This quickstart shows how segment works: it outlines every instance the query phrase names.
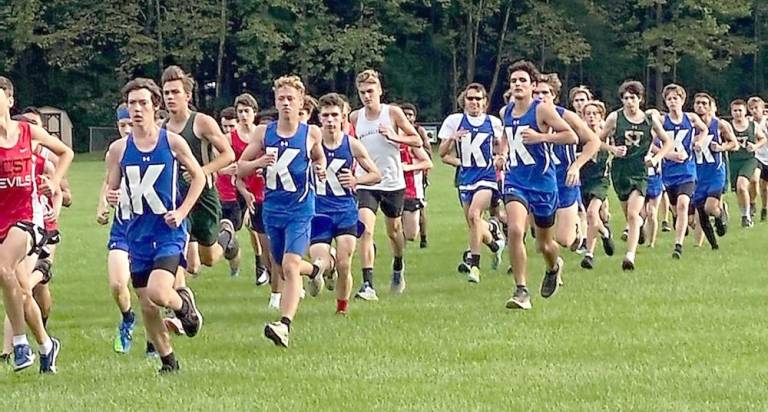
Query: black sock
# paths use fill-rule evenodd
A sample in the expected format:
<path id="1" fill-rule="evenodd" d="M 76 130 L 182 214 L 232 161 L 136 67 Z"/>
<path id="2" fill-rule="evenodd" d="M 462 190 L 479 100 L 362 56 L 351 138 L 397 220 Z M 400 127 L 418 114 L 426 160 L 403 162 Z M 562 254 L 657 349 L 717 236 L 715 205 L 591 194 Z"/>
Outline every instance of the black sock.
<path id="1" fill-rule="evenodd" d="M 420 238 L 421 241 L 423 242 L 427 241 L 427 235 L 421 235 Z"/>
<path id="2" fill-rule="evenodd" d="M 309 279 L 313 279 L 319 274 L 320 268 L 320 267 L 314 264 L 312 266 L 312 271 L 309 277 L 311 278 Z"/>
<path id="3" fill-rule="evenodd" d="M 520 284 L 516 285 L 517 289 L 519 290 L 521 289 L 527 292 L 527 286 L 525 285 L 518 285 Z"/>
<path id="4" fill-rule="evenodd" d="M 486 244 L 487 247 L 494 253 L 498 252 L 499 246 L 495 241 L 491 241 L 491 242 Z"/>
<path id="5" fill-rule="evenodd" d="M 260 266 L 262 265 L 261 260 L 261 255 L 255 255 L 255 264 L 256 266 Z"/>
<path id="6" fill-rule="evenodd" d="M 717 248 L 717 241 L 715 236 L 714 231 L 709 218 L 709 214 L 705 210 L 704 205 L 700 205 L 697 209 L 699 213 L 699 219 L 701 226 L 701 228 L 705 236 L 711 247 Z"/>
<path id="7" fill-rule="evenodd" d="M 129 309 L 126 312 L 122 312 L 122 316 L 123 322 L 128 323 L 133 323 L 135 319 L 135 315 L 131 308 L 127 308 Z"/>
<path id="8" fill-rule="evenodd" d="M 401 256 L 399 257 L 395 256 L 393 260 L 393 270 L 397 271 L 402 270 L 403 266 L 403 257 Z"/>
<path id="9" fill-rule="evenodd" d="M 373 268 L 363 268 L 362 270 L 363 282 L 368 284 L 369 286 L 373 288 Z"/>
<path id="10" fill-rule="evenodd" d="M 292 320 L 286 317 L 281 317 L 280 322 L 284 324 L 288 327 L 288 328 L 290 332 L 291 324 Z"/>
<path id="11" fill-rule="evenodd" d="M 479 269 L 480 265 L 480 255 L 478 254 L 472 254 L 470 257 L 470 266 L 478 267 Z"/>
<path id="12" fill-rule="evenodd" d="M 175 366 L 176 362 L 175 357 L 173 352 L 172 352 L 167 355 L 163 356 L 161 356 L 161 361 L 163 365 Z"/>

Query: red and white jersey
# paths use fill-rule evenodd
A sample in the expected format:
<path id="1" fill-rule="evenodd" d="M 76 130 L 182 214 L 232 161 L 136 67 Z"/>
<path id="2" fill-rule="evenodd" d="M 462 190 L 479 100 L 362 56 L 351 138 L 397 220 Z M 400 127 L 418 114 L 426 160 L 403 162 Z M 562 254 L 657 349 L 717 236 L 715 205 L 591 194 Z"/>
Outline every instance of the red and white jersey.
<path id="1" fill-rule="evenodd" d="M 58 224 L 57 219 L 47 217 L 54 214 L 52 210 L 56 207 L 53 203 L 53 198 L 42 193 L 38 193 L 37 202 L 33 203 L 34 213 L 35 217 L 34 224 L 44 227 L 47 232 L 58 230 Z M 42 176 L 47 174 L 48 170 L 53 172 L 54 164 L 49 157 L 53 154 L 50 150 L 42 146 L 38 146 L 35 151 L 35 155 L 34 170 L 36 187 L 40 186 Z"/>
<path id="2" fill-rule="evenodd" d="M 424 199 L 423 172 L 424 171 L 419 170 L 415 171 L 403 171 L 406 186 L 404 196 L 405 199 Z M 414 164 L 414 157 L 410 147 L 406 145 L 400 144 L 400 155 L 402 164 Z"/>
<path id="3" fill-rule="evenodd" d="M 246 189 L 254 196 L 256 203 L 263 203 L 265 192 L 264 193 L 265 183 L 263 174 L 254 174 L 243 179 Z M 248 142 L 241 139 L 235 127 L 231 132 L 233 152 L 235 152 L 235 158 L 239 160 L 248 144 Z"/>
<path id="4" fill-rule="evenodd" d="M 30 127 L 26 122 L 17 122 L 19 133 L 18 139 L 15 145 L 9 148 L 0 148 L 0 204 L 3 210 L 0 214 L 0 240 L 4 240 L 13 225 L 20 222 L 33 222 L 33 199 L 36 195 L 36 187 Z"/>

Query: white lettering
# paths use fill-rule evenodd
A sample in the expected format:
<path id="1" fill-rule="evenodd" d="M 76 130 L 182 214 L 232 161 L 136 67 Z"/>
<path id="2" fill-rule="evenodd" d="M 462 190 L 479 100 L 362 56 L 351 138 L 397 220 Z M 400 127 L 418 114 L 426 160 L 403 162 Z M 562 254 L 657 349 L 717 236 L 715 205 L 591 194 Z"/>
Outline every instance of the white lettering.
<path id="1" fill-rule="evenodd" d="M 155 189 L 155 184 L 165 168 L 163 164 L 148 165 L 143 177 L 141 174 L 141 170 L 139 166 L 135 165 L 128 166 L 125 168 L 127 184 L 130 190 L 130 199 L 133 213 L 140 215 L 144 215 L 143 200 L 146 200 L 153 214 L 165 214 L 168 210 L 163 204 Z"/>
<path id="2" fill-rule="evenodd" d="M 267 168 L 267 173 L 266 186 L 272 190 L 277 190 L 277 178 L 279 177 L 282 188 L 286 191 L 291 192 L 297 191 L 296 185 L 290 173 L 289 166 L 301 151 L 295 148 L 287 148 L 277 160 L 275 164 Z"/>

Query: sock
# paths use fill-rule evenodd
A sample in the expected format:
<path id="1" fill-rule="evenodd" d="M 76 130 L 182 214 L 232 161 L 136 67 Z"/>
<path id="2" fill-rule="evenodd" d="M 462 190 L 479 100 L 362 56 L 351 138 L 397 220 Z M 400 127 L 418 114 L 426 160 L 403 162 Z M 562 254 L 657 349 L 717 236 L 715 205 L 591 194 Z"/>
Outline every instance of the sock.
<path id="1" fill-rule="evenodd" d="M 702 231 L 705 235 L 705 236 L 711 247 L 716 248 L 717 246 L 717 241 L 708 215 L 705 210 L 704 205 L 700 205 L 697 209 L 699 213 L 699 219 L 701 226 Z"/>
<path id="2" fill-rule="evenodd" d="M 470 257 L 470 266 L 478 267 L 479 269 L 480 263 L 480 255 L 478 254 L 472 254 Z"/>
<path id="3" fill-rule="evenodd" d="M 675 243 L 675 250 L 682 250 L 683 245 L 679 243 Z"/>
<path id="4" fill-rule="evenodd" d="M 547 269 L 547 273 L 549 274 L 553 274 L 557 272 L 559 269 L 559 263 L 556 262 L 555 267 L 554 265 L 551 269 Z"/>
<path id="5" fill-rule="evenodd" d="M 176 362 L 175 357 L 173 352 L 172 352 L 167 355 L 163 356 L 161 356 L 161 362 L 163 365 L 176 366 Z"/>
<path id="6" fill-rule="evenodd" d="M 47 355 L 51 352 L 53 345 L 53 344 L 50 338 L 48 338 L 45 342 L 41 343 L 38 348 L 41 355 Z"/>
<path id="7" fill-rule="evenodd" d="M 133 323 L 135 320 L 135 315 L 131 308 L 129 308 L 126 312 L 122 312 L 122 316 L 123 322 L 128 323 Z"/>
<path id="8" fill-rule="evenodd" d="M 23 335 L 13 336 L 12 340 L 13 346 L 24 345 L 29 345 L 29 343 L 26 335 L 25 334 Z"/>
<path id="9" fill-rule="evenodd" d="M 373 288 L 373 268 L 363 268 L 362 270 L 363 282 L 367 284 L 372 288 Z"/>
<path id="10" fill-rule="evenodd" d="M 281 317 L 280 322 L 287 326 L 290 332 L 291 326 L 291 322 L 293 321 L 287 317 Z"/>
<path id="11" fill-rule="evenodd" d="M 749 216 L 749 208 L 748 206 L 746 207 L 742 207 L 741 210 L 742 217 L 746 217 Z"/>
<path id="12" fill-rule="evenodd" d="M 262 264 L 261 259 L 261 255 L 255 255 L 255 265 L 257 266 L 261 266 Z"/>
<path id="13" fill-rule="evenodd" d="M 398 271 L 402 270 L 403 268 L 403 257 L 401 256 L 395 256 L 393 259 L 393 270 Z"/>
<path id="14" fill-rule="evenodd" d="M 336 304 L 336 311 L 339 312 L 346 312 L 348 307 L 348 300 L 342 299 L 337 299 Z"/>
<path id="15" fill-rule="evenodd" d="M 586 254 L 585 252 L 585 257 L 591 258 L 595 258 L 594 257 L 593 253 L 589 252 L 587 252 Z"/>
<path id="16" fill-rule="evenodd" d="M 146 344 L 146 352 L 156 352 L 156 350 L 153 344 L 149 341 L 147 341 Z"/>
<path id="17" fill-rule="evenodd" d="M 527 286 L 525 285 L 518 285 L 520 284 L 516 285 L 516 287 L 519 291 L 521 289 L 527 292 L 528 290 L 527 291 Z"/>
<path id="18" fill-rule="evenodd" d="M 422 242 L 426 242 L 427 241 L 427 237 L 426 235 L 422 235 L 421 234 L 420 239 Z"/>
<path id="19" fill-rule="evenodd" d="M 635 258 L 635 252 L 627 252 L 626 255 L 626 259 L 632 262 L 634 262 Z"/>

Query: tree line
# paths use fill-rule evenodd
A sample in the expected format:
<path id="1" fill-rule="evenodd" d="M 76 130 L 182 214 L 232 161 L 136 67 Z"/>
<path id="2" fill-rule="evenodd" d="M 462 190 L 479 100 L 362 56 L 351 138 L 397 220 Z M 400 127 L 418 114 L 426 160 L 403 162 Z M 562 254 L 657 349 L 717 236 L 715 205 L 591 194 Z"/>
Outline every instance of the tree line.
<path id="1" fill-rule="evenodd" d="M 765 93 L 765 34 L 768 1 L 755 0 L 239 0 L 17 0 L 0 5 L 0 72 L 15 80 L 18 106 L 51 105 L 67 109 L 76 127 L 76 149 L 87 148 L 87 127 L 112 125 L 120 87 L 132 76 L 158 78 L 164 66 L 177 63 L 196 77 L 195 106 L 214 113 L 230 103 L 240 92 L 252 92 L 264 108 L 272 105 L 271 81 L 281 74 L 299 74 L 314 95 L 336 89 L 355 99 L 354 75 L 361 70 L 372 67 L 382 72 L 386 100 L 413 102 L 420 108 L 420 119 L 438 121 L 456 108 L 456 97 L 465 84 L 476 81 L 488 86 L 493 106 L 499 108 L 506 85 L 506 68 L 517 59 L 530 59 L 544 72 L 558 72 L 563 83 L 562 97 L 570 86 L 585 84 L 610 105 L 617 104 L 616 88 L 624 79 L 640 79 L 648 88 L 648 105 L 661 107 L 661 87 L 675 81 L 691 91 L 706 90 L 718 97 L 721 109 L 733 98 Z"/>

